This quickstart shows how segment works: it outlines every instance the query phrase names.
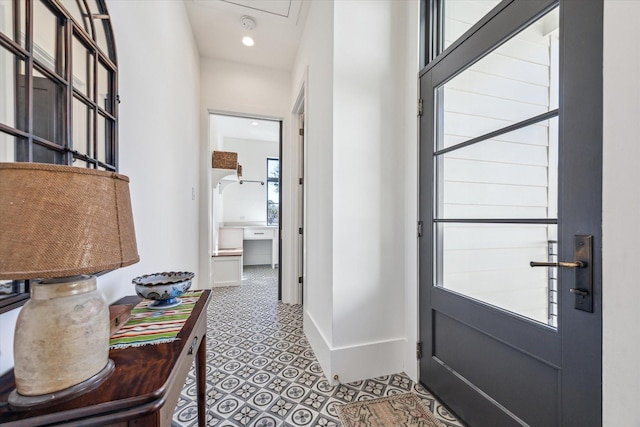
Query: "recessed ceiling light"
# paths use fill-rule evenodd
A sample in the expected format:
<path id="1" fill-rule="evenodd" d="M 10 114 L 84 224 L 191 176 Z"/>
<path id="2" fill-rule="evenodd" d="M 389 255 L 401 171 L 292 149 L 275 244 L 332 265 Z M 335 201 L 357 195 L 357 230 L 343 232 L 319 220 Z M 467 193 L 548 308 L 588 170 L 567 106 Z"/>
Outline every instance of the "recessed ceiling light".
<path id="1" fill-rule="evenodd" d="M 245 46 L 249 46 L 249 47 L 254 45 L 255 44 L 253 38 L 249 37 L 250 36 L 246 36 L 242 38 L 242 42 Z"/>
<path id="2" fill-rule="evenodd" d="M 258 122 L 254 121 L 250 123 L 252 124 L 250 125 L 257 126 L 260 124 Z"/>

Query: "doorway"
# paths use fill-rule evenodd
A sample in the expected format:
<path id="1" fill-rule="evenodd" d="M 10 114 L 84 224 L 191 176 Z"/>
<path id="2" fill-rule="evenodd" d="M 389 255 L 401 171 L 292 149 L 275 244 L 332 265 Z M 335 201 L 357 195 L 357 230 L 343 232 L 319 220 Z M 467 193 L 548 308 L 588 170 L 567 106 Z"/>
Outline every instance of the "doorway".
<path id="1" fill-rule="evenodd" d="M 424 232 L 420 242 L 420 335 L 425 354 L 420 361 L 420 380 L 472 426 L 601 426 L 602 285 L 601 280 L 602 58 L 602 1 L 467 1 L 462 9 L 456 1 L 434 0 L 425 11 L 425 22 L 431 22 L 430 43 L 424 43 L 431 60 L 420 73 L 420 91 L 424 109 L 420 122 L 420 212 Z"/>
<path id="2" fill-rule="evenodd" d="M 211 244 L 214 249 L 218 249 L 221 237 L 225 236 L 228 229 L 234 229 L 241 238 L 240 242 L 234 244 L 242 246 L 242 265 L 243 269 L 255 266 L 268 266 L 277 272 L 279 301 L 282 295 L 281 260 L 282 188 L 281 184 L 282 168 L 281 154 L 282 150 L 282 120 L 226 114 L 210 113 L 209 128 L 209 152 L 219 151 L 234 153 L 241 167 L 236 171 L 232 171 L 218 182 L 212 182 L 211 210 L 212 238 Z"/>

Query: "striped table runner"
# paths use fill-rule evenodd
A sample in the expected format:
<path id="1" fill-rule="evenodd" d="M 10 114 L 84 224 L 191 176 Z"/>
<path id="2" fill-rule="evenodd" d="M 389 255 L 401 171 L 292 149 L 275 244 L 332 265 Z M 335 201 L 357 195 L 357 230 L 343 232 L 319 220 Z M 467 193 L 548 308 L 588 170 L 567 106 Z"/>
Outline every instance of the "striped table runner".
<path id="1" fill-rule="evenodd" d="M 150 309 L 146 307 L 154 301 L 148 300 L 143 300 L 132 309 L 131 316 L 125 325 L 110 338 L 110 349 L 119 349 L 134 346 L 140 346 L 151 344 L 169 343 L 175 340 L 177 335 L 190 315 L 202 292 L 201 290 L 184 293 L 180 298 L 183 302 L 176 307 L 164 310 Z"/>

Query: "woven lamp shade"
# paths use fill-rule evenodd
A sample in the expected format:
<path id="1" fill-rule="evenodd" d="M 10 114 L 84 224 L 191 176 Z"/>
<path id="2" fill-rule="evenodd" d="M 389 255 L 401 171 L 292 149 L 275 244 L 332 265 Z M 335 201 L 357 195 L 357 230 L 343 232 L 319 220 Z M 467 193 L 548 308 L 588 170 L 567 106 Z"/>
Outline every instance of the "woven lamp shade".
<path id="1" fill-rule="evenodd" d="M 116 173 L 68 166 L 33 163 L 0 163 L 0 279 L 24 279 L 65 277 L 111 270 L 139 262 L 130 199 L 128 177 Z"/>

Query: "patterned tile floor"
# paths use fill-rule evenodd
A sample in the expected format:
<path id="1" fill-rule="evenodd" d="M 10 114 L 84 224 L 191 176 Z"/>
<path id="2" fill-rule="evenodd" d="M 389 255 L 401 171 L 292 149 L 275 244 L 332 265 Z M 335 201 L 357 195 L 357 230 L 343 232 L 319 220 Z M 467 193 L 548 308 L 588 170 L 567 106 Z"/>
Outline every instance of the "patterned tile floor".
<path id="1" fill-rule="evenodd" d="M 302 306 L 277 303 L 277 271 L 267 266 L 244 267 L 247 280 L 239 287 L 214 288 L 208 315 L 207 354 L 207 426 L 291 427 L 298 426 L 342 427 L 335 410 L 337 405 L 410 391 L 418 395 L 447 427 L 456 427 L 462 425 L 422 387 L 414 383 L 403 373 L 334 386 L 327 381 L 303 332 Z M 178 402 L 173 419 L 173 426 L 197 426 L 195 374 L 193 366 Z"/>

